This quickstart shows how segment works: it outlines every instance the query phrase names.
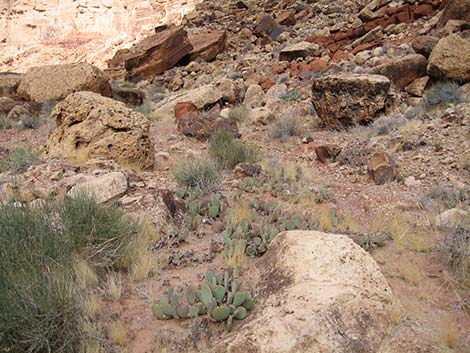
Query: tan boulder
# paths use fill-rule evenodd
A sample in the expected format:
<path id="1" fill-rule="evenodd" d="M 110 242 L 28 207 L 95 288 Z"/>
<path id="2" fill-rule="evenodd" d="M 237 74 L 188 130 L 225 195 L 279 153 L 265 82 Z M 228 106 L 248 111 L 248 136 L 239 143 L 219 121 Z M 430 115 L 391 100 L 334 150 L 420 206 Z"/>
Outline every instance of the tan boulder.
<path id="1" fill-rule="evenodd" d="M 376 152 L 369 158 L 368 163 L 368 172 L 370 176 L 378 186 L 386 183 L 395 180 L 397 176 L 397 172 L 394 161 L 392 159 L 387 153 L 383 152 Z"/>
<path id="2" fill-rule="evenodd" d="M 14 99 L 20 98 L 18 97 L 17 90 L 23 76 L 22 74 L 7 72 L 0 72 L 0 97 L 6 97 Z"/>
<path id="3" fill-rule="evenodd" d="M 462 20 L 466 22 L 470 22 L 470 1 L 466 0 L 448 0 L 446 5 L 439 19 L 438 27 L 444 27 L 449 20 Z"/>
<path id="4" fill-rule="evenodd" d="M 186 31 L 180 27 L 175 26 L 171 26 L 162 31 L 149 36 L 138 42 L 128 49 L 119 50 L 115 55 L 108 63 L 109 68 L 117 68 L 124 67 L 126 70 L 126 79 L 151 79 L 176 65 L 179 61 L 193 49 Z"/>
<path id="5" fill-rule="evenodd" d="M 417 54 L 411 54 L 406 56 L 398 58 L 387 63 L 374 67 L 368 71 L 369 73 L 382 75 L 388 78 L 394 83 L 397 88 L 402 89 L 404 88 L 416 79 L 426 75 L 427 59 L 423 55 Z"/>
<path id="6" fill-rule="evenodd" d="M 430 36 L 419 36 L 414 39 L 412 43 L 412 46 L 416 53 L 423 55 L 427 58 L 429 57 L 433 49 L 437 43 L 438 43 L 439 39 L 438 37 Z"/>
<path id="7" fill-rule="evenodd" d="M 452 34 L 439 40 L 430 55 L 427 69 L 429 76 L 436 79 L 449 80 L 470 81 L 470 31 L 464 31 L 466 32 Z"/>
<path id="8" fill-rule="evenodd" d="M 70 63 L 72 64 L 50 65 L 37 67 L 29 69 L 23 77 L 17 91 L 24 98 L 36 102 L 43 102 L 63 99 L 72 93 L 80 91 L 89 91 L 97 93 L 107 97 L 111 96 L 111 87 L 108 79 L 100 69 L 88 63 Z"/>
<path id="9" fill-rule="evenodd" d="M 250 315 L 250 319 L 223 339 L 214 349 L 214 353 L 320 353 L 342 353 L 379 352 L 379 348 L 389 332 L 392 297 L 391 289 L 376 263 L 370 255 L 345 235 L 329 234 L 313 231 L 288 231 L 277 236 L 259 264 L 261 278 L 257 286 L 259 297 Z"/>
<path id="10" fill-rule="evenodd" d="M 313 80 L 312 95 L 312 102 L 315 109 L 321 119 L 327 126 L 335 128 L 340 128 L 362 122 L 366 122 L 372 120 L 385 110 L 391 83 L 389 79 L 384 76 L 367 74 L 361 75 L 343 74 L 320 77 Z"/>
<path id="11" fill-rule="evenodd" d="M 124 104 L 91 92 L 77 92 L 69 96 L 55 107 L 51 115 L 56 121 L 56 128 L 50 133 L 46 147 L 46 152 L 49 156 L 62 158 L 81 163 L 91 160 L 112 160 L 126 167 L 136 167 L 142 169 L 152 169 L 154 164 L 154 148 L 149 136 L 149 120 L 142 114 L 127 108 Z"/>
<path id="12" fill-rule="evenodd" d="M 187 60 L 192 61 L 198 59 L 202 59 L 208 62 L 214 60 L 218 54 L 222 52 L 225 48 L 227 37 L 227 35 L 225 31 L 221 32 L 214 32 L 210 33 L 198 34 L 189 35 L 189 40 L 193 48 L 189 54 Z"/>
<path id="13" fill-rule="evenodd" d="M 85 194 L 94 197 L 98 203 L 102 204 L 112 200 L 114 200 L 121 196 L 127 191 L 128 185 L 127 177 L 122 172 L 112 172 L 103 175 L 89 178 L 83 182 L 73 186 L 67 194 L 72 197 Z"/>

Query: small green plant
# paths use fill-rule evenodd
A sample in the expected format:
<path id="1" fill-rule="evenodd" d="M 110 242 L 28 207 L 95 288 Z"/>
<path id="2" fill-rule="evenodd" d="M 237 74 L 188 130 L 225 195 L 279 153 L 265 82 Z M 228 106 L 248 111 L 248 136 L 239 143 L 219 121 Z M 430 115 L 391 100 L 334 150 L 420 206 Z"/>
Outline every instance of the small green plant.
<path id="1" fill-rule="evenodd" d="M 135 88 L 138 86 L 134 83 L 129 81 L 123 81 L 119 83 L 120 86 L 124 88 Z"/>
<path id="2" fill-rule="evenodd" d="M 243 289 L 238 277 L 238 271 L 234 270 L 230 270 L 216 275 L 212 271 L 205 274 L 203 283 L 198 288 L 191 286 L 176 289 L 170 288 L 167 293 L 161 297 L 158 303 L 154 305 L 153 310 L 154 315 L 160 320 L 194 318 L 200 315 L 207 315 L 212 321 L 219 322 L 226 322 L 229 330 L 234 319 L 239 320 L 244 320 L 255 303 L 255 300 L 250 291 Z"/>
<path id="3" fill-rule="evenodd" d="M 281 103 L 291 102 L 295 102 L 299 101 L 303 99 L 303 93 L 298 90 L 294 90 L 296 89 L 289 91 L 280 96 L 279 101 L 280 99 Z"/>
<path id="4" fill-rule="evenodd" d="M 10 155 L 0 161 L 0 172 L 8 170 L 18 173 L 26 171 L 30 167 L 35 165 L 39 163 L 40 159 L 40 152 L 30 149 L 16 148 Z"/>
<path id="5" fill-rule="evenodd" d="M 213 191 L 219 186 L 221 179 L 219 166 L 215 162 L 207 158 L 203 157 L 188 161 L 180 164 L 175 173 L 175 177 L 177 182 L 181 187 L 185 187 L 205 193 Z"/>
<path id="6" fill-rule="evenodd" d="M 239 124 L 243 123 L 243 122 L 247 121 L 250 113 L 250 109 L 246 106 L 242 104 L 240 104 L 230 109 L 228 116 L 231 119 Z"/>
<path id="7" fill-rule="evenodd" d="M 295 136 L 302 136 L 302 129 L 299 122 L 298 118 L 291 116 L 287 116 L 273 123 L 270 133 L 270 137 L 274 139 L 284 139 Z"/>
<path id="8" fill-rule="evenodd" d="M 253 146 L 248 146 L 236 139 L 233 133 L 228 131 L 220 131 L 213 134 L 210 141 L 210 153 L 217 162 L 220 165 L 224 168 L 233 168 L 240 163 L 253 163 L 257 161 L 258 157 L 258 152 Z"/>
<path id="9" fill-rule="evenodd" d="M 425 92 L 424 101 L 426 108 L 431 108 L 438 105 L 449 104 L 457 104 L 462 102 L 463 98 L 459 90 L 460 86 L 456 82 L 450 81 L 443 81 L 435 84 Z"/>

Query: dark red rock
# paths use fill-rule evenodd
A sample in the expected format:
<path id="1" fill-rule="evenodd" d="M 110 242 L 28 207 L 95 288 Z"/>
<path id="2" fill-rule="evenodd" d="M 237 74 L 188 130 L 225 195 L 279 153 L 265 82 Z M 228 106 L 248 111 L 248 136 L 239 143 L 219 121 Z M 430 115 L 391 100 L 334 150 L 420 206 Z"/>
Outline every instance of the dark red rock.
<path id="1" fill-rule="evenodd" d="M 187 57 L 188 61 L 192 61 L 198 59 L 202 59 L 206 61 L 211 61 L 215 59 L 218 54 L 222 52 L 225 48 L 226 43 L 227 35 L 225 31 L 221 32 L 215 32 L 203 34 L 199 34 L 189 35 L 189 40 L 193 48 Z"/>
<path id="2" fill-rule="evenodd" d="M 413 14 L 415 18 L 420 18 L 425 16 L 429 16 L 433 14 L 434 12 L 433 6 L 429 4 L 420 4 L 413 8 Z"/>

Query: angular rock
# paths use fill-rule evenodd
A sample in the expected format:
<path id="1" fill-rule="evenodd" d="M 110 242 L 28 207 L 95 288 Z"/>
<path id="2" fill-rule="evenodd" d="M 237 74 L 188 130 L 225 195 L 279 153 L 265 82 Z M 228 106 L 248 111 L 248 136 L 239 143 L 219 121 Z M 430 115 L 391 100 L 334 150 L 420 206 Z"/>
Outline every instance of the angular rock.
<path id="1" fill-rule="evenodd" d="M 280 24 L 280 25 L 291 26 L 295 25 L 297 20 L 296 21 L 295 13 L 291 11 L 283 11 L 283 12 L 279 14 L 276 18 L 276 22 Z"/>
<path id="2" fill-rule="evenodd" d="M 175 107 L 178 102 L 192 102 L 198 109 L 202 109 L 217 102 L 222 99 L 222 92 L 212 84 L 207 85 L 186 91 L 177 93 L 176 94 L 166 98 L 159 102 L 155 111 L 156 116 L 162 119 L 174 119 Z"/>
<path id="3" fill-rule="evenodd" d="M 327 126 L 335 128 L 340 128 L 357 123 L 373 120 L 377 115 L 385 109 L 391 84 L 390 80 L 384 76 L 376 75 L 361 75 L 344 74 L 340 75 L 333 75 L 317 78 L 313 80 L 312 94 L 312 102 L 315 109 L 321 119 Z"/>
<path id="4" fill-rule="evenodd" d="M 429 57 L 433 49 L 437 43 L 438 43 L 439 39 L 438 37 L 430 36 L 421 36 L 415 38 L 412 43 L 412 46 L 416 53 L 423 55 L 427 58 Z"/>
<path id="5" fill-rule="evenodd" d="M 190 42 L 186 31 L 180 27 L 170 26 L 169 28 L 158 33 L 153 34 L 134 44 L 131 48 L 127 49 L 119 50 L 115 55 L 108 63 L 109 68 L 117 68 L 124 67 L 126 70 L 126 79 L 151 79 L 176 65 L 183 57 L 190 53 L 193 48 Z"/>
<path id="6" fill-rule="evenodd" d="M 470 31 L 464 31 L 466 32 L 452 34 L 439 40 L 430 55 L 427 70 L 429 75 L 433 78 L 444 80 L 449 80 L 470 81 Z"/>
<path id="7" fill-rule="evenodd" d="M 218 54 L 222 52 L 225 48 L 227 37 L 227 35 L 225 31 L 221 32 L 215 32 L 204 34 L 197 34 L 189 35 L 189 40 L 193 48 L 184 60 L 191 61 L 198 59 L 202 59 L 208 62 L 214 60 Z"/>
<path id="8" fill-rule="evenodd" d="M 417 54 L 410 54 L 387 63 L 374 67 L 368 73 L 381 75 L 387 77 L 394 83 L 397 88 L 402 89 L 418 78 L 426 76 L 427 60 L 423 55 Z"/>
<path id="9" fill-rule="evenodd" d="M 71 197 L 76 197 L 80 195 L 87 195 L 95 198 L 98 203 L 101 204 L 105 203 L 111 200 L 114 200 L 125 194 L 128 188 L 128 182 L 126 176 L 120 172 L 112 172 L 100 176 L 94 177 L 82 183 L 76 185 L 70 189 L 67 195 Z"/>
<path id="10" fill-rule="evenodd" d="M 250 114 L 250 119 L 254 125 L 266 125 L 275 120 L 276 118 L 273 112 L 267 108 L 265 107 L 259 107 L 251 110 L 249 116 Z"/>
<path id="11" fill-rule="evenodd" d="M 392 297 L 391 289 L 376 263 L 370 255 L 345 235 L 329 234 L 312 231 L 291 231 L 282 233 L 275 238 L 266 254 L 258 265 L 261 275 L 257 288 L 259 297 L 249 320 L 237 329 L 227 335 L 214 349 L 214 353 L 239 353 L 243 352 L 270 353 L 334 353 L 379 352 L 382 342 L 389 333 Z"/>
<path id="12" fill-rule="evenodd" d="M 237 83 L 232 80 L 228 79 L 223 79 L 216 83 L 216 87 L 219 89 L 222 94 L 222 99 L 227 102 L 234 104 L 239 102 L 242 98 L 243 94 L 243 90 L 242 89 Z"/>
<path id="13" fill-rule="evenodd" d="M 23 104 L 22 103 L 11 98 L 4 96 L 6 97 L 0 97 L 0 113 L 8 114 L 15 106 Z"/>
<path id="14" fill-rule="evenodd" d="M 126 167 L 135 167 L 146 170 L 154 167 L 154 148 L 149 136 L 149 121 L 144 115 L 128 108 L 122 103 L 91 92 L 77 92 L 69 96 L 55 107 L 51 115 L 56 122 L 56 128 L 50 133 L 46 147 L 46 153 L 50 156 L 63 158 L 80 163 L 92 160 L 100 161 L 105 160 L 112 160 Z"/>
<path id="15" fill-rule="evenodd" d="M 470 1 L 466 0 L 448 0 L 446 5 L 439 19 L 438 27 L 442 27 L 446 25 L 449 20 L 462 20 L 466 22 L 470 22 Z"/>
<path id="16" fill-rule="evenodd" d="M 261 86 L 255 84 L 251 84 L 248 88 L 245 94 L 243 105 L 244 105 L 251 108 L 261 107 L 263 105 L 265 98 L 265 93 Z"/>
<path id="17" fill-rule="evenodd" d="M 334 162 L 341 151 L 342 150 L 340 146 L 332 144 L 327 144 L 323 145 L 317 146 L 315 148 L 315 152 L 318 158 L 321 162 L 326 163 Z"/>
<path id="18" fill-rule="evenodd" d="M 221 116 L 216 113 L 201 113 L 193 103 L 189 102 L 181 102 L 176 104 L 175 109 L 176 124 L 179 131 L 184 135 L 189 137 L 193 137 L 199 140 L 208 140 L 215 132 L 224 130 L 233 132 L 235 136 L 239 136 L 237 124 L 234 120 Z"/>
<path id="19" fill-rule="evenodd" d="M 88 91 L 97 93 L 107 97 L 112 95 L 110 83 L 108 79 L 102 71 L 93 65 L 86 63 L 70 63 L 72 64 L 50 65 L 32 68 L 25 73 L 18 88 L 18 92 L 24 99 L 36 102 L 44 102 L 54 100 L 60 100 L 75 92 L 82 91 Z"/>
<path id="20" fill-rule="evenodd" d="M 417 97 L 423 97 L 424 93 L 429 81 L 429 76 L 425 76 L 415 80 L 405 88 L 405 91 L 410 94 Z"/>
<path id="21" fill-rule="evenodd" d="M 378 186 L 386 183 L 391 182 L 397 178 L 397 174 L 394 162 L 388 154 L 384 152 L 377 152 L 372 155 L 368 161 L 368 172 L 370 176 Z"/>
<path id="22" fill-rule="evenodd" d="M 112 83 L 112 98 L 126 104 L 137 106 L 142 104 L 145 98 L 145 94 L 143 90 L 136 88 L 123 87 L 117 84 Z"/>
<path id="23" fill-rule="evenodd" d="M 6 97 L 14 99 L 20 98 L 17 92 L 20 83 L 23 76 L 22 74 L 7 72 L 0 72 L 0 97 Z"/>
<path id="24" fill-rule="evenodd" d="M 264 35 L 262 34 L 269 36 L 272 40 L 276 40 L 279 36 L 279 35 L 285 31 L 285 28 L 277 23 L 271 16 L 267 15 L 264 15 L 260 20 L 256 26 L 253 32 L 257 35 Z"/>
<path id="25" fill-rule="evenodd" d="M 279 55 L 279 61 L 290 61 L 294 60 L 298 58 L 305 58 L 314 54 L 319 48 L 317 44 L 304 41 L 297 43 L 282 49 Z"/>

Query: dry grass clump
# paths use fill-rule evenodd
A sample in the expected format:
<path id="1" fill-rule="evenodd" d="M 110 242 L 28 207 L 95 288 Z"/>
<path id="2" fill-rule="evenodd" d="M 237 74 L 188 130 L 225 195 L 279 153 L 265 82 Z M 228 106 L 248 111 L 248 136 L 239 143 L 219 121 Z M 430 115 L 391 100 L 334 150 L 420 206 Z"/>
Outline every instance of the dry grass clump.
<path id="1" fill-rule="evenodd" d="M 128 330 L 124 323 L 121 321 L 114 321 L 109 323 L 107 332 L 109 341 L 113 344 L 120 346 L 125 346 L 128 340 Z"/>
<path id="2" fill-rule="evenodd" d="M 284 140 L 290 137 L 298 136 L 302 136 L 302 127 L 297 116 L 289 115 L 278 120 L 274 122 L 271 128 L 270 134 L 270 138 L 275 139 L 279 139 Z"/>
<path id="3" fill-rule="evenodd" d="M 228 115 L 230 119 L 238 123 L 239 124 L 241 124 L 247 121 L 249 117 L 250 113 L 250 108 L 245 105 L 241 104 L 239 104 L 230 109 Z"/>
<path id="4" fill-rule="evenodd" d="M 440 244 L 446 259 L 448 266 L 456 281 L 459 285 L 466 288 L 470 288 L 470 229 L 462 225 L 457 226 L 449 229 L 448 233 L 443 235 L 440 239 Z"/>
<path id="5" fill-rule="evenodd" d="M 26 171 L 28 168 L 37 164 L 40 162 L 40 152 L 32 149 L 17 148 L 12 151 L 10 155 L 0 160 L 0 173 L 8 170 L 15 173 L 20 173 Z"/>
<path id="6" fill-rule="evenodd" d="M 210 141 L 210 152 L 215 161 L 223 168 L 233 168 L 240 163 L 253 163 L 257 161 L 259 157 L 258 151 L 252 146 L 247 145 L 235 138 L 235 136 L 232 132 L 226 131 L 220 131 L 213 134 Z"/>
<path id="7" fill-rule="evenodd" d="M 214 191 L 219 185 L 221 181 L 220 169 L 214 161 L 206 157 L 202 157 L 181 163 L 177 168 L 175 174 L 175 178 L 178 184 L 181 186 L 187 187 L 204 193 Z"/>
<path id="8" fill-rule="evenodd" d="M 447 104 L 457 104 L 463 102 L 463 97 L 460 90 L 460 86 L 456 82 L 450 81 L 445 81 L 443 82 L 438 82 L 428 89 L 426 91 L 424 97 L 424 103 L 426 108 L 429 109 L 435 106 Z"/>

